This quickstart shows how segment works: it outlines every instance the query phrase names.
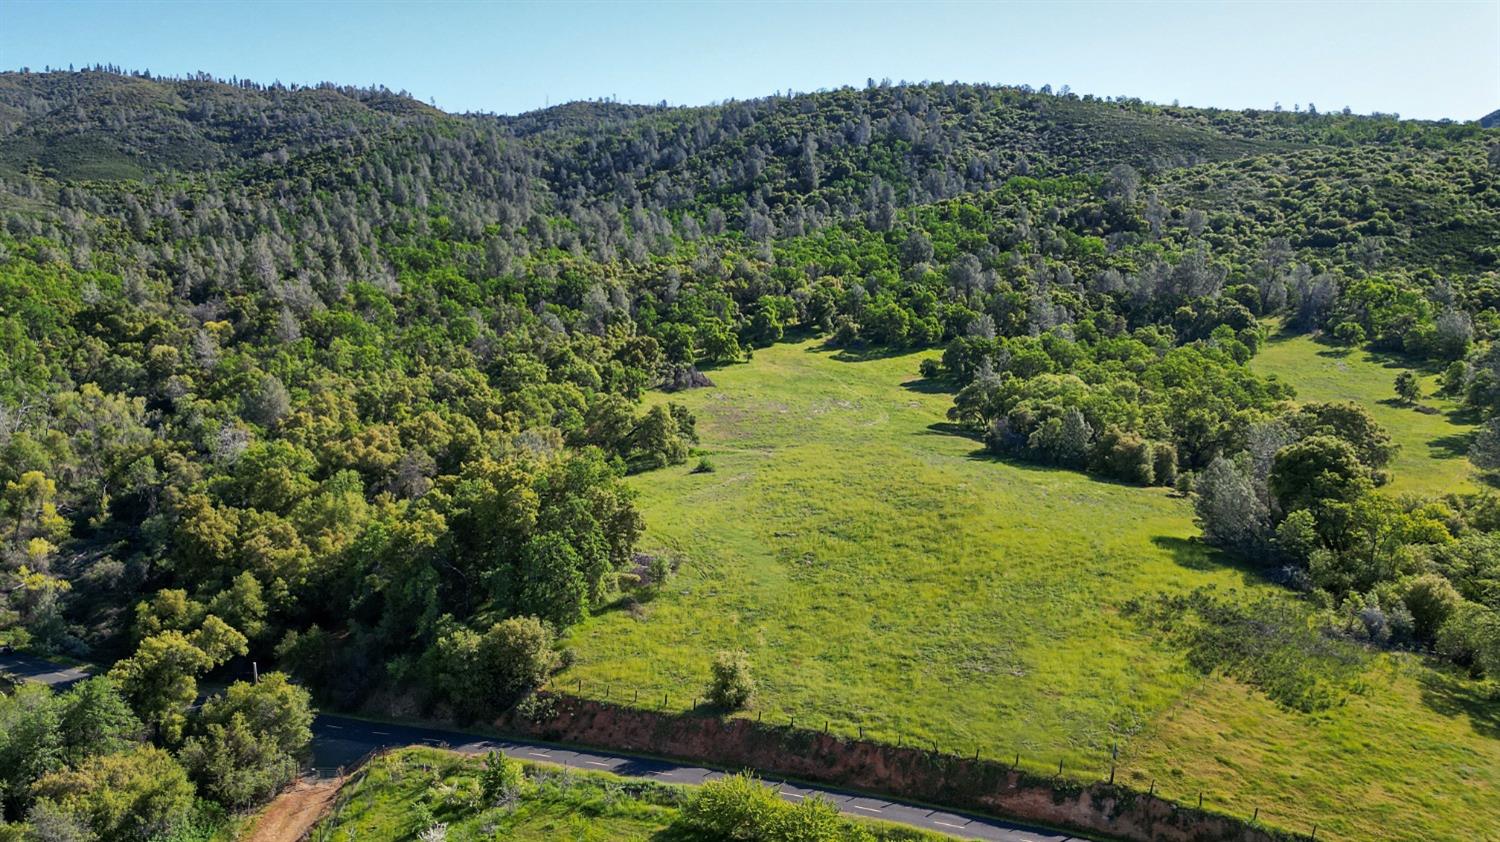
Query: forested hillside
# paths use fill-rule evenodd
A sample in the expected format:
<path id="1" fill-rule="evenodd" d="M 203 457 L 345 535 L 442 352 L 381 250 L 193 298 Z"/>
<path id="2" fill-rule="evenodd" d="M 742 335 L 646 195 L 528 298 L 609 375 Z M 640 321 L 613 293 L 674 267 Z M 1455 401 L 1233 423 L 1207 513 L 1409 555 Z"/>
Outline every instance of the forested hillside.
<path id="1" fill-rule="evenodd" d="M 413 709 L 485 716 L 543 682 L 562 662 L 555 635 L 627 592 L 658 585 L 668 572 L 635 555 L 643 524 L 624 476 L 686 461 L 697 439 L 693 414 L 670 401 L 641 408 L 645 391 L 687 385 L 790 335 L 819 337 L 853 355 L 927 346 L 944 349 L 923 373 L 956 394 L 949 417 L 997 454 L 1195 494 L 1205 538 L 1247 558 L 1323 612 L 1325 633 L 1371 646 L 1433 650 L 1479 676 L 1500 674 L 1500 515 L 1489 495 L 1409 500 L 1382 493 L 1392 453 L 1388 437 L 1357 404 L 1294 403 L 1295 389 L 1246 365 L 1276 325 L 1440 367 L 1443 387 L 1479 421 L 1500 409 L 1500 130 L 1342 114 L 1202 110 L 1005 87 L 891 83 L 688 109 L 580 102 L 518 116 L 450 115 L 386 90 L 152 78 L 101 70 L 0 75 L 0 641 L 105 663 L 133 714 L 164 747 L 210 739 L 212 724 L 187 715 L 198 679 L 241 657 L 280 665 L 329 703 L 353 706 L 380 692 L 412 699 Z M 1141 621 L 1177 630 L 1188 648 L 1295 708 L 1320 705 L 1317 684 L 1285 678 L 1262 652 L 1212 655 L 1248 621 L 1242 610 L 1207 596 L 1140 606 Z M 1481 430 L 1473 455 L 1481 469 L 1500 468 L 1500 421 Z M 10 819 L 30 810 L 29 779 L 4 792 Z"/>

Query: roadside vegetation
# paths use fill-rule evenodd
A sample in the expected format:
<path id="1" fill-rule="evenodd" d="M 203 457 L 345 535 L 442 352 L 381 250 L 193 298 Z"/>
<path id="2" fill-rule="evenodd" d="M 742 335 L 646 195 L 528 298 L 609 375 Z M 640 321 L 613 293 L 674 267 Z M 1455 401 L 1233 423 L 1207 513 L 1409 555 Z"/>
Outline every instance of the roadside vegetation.
<path id="1" fill-rule="evenodd" d="M 268 673 L 256 684 L 236 682 L 175 723 L 171 733 L 135 715 L 141 684 L 121 684 L 108 677 L 91 678 L 60 694 L 41 684 L 19 684 L 0 695 L 0 802 L 10 822 L 0 819 L 0 839 L 39 842 L 59 840 L 119 840 L 123 842 L 212 842 L 233 837 L 242 810 L 267 801 L 296 776 L 309 742 L 312 717 L 306 691 L 291 684 L 279 673 Z"/>
<path id="2" fill-rule="evenodd" d="M 846 819 L 828 802 L 813 797 L 794 805 L 778 797 L 771 787 L 748 776 L 731 775 L 697 787 L 668 785 L 538 764 L 526 764 L 500 756 L 468 757 L 438 750 L 414 748 L 379 756 L 348 783 L 332 813 L 312 834 L 313 842 L 354 842 L 365 839 L 419 839 L 425 842 L 480 840 L 588 840 L 592 842 L 750 840 L 773 842 L 916 842 L 946 838 L 936 834 Z"/>

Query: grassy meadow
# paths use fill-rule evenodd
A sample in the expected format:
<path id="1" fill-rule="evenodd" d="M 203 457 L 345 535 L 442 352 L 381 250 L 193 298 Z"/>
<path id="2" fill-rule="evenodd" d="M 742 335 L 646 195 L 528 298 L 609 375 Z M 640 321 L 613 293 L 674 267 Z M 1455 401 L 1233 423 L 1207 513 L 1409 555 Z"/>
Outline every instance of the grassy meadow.
<path id="1" fill-rule="evenodd" d="M 1190 503 L 1168 491 L 1119 485 L 1070 472 L 993 459 L 943 423 L 950 398 L 915 375 L 923 353 L 852 360 L 807 341 L 758 350 L 752 363 L 711 372 L 717 386 L 673 396 L 693 409 L 714 472 L 691 473 L 695 462 L 634 477 L 647 523 L 644 549 L 671 557 L 680 570 L 655 599 L 624 602 L 574 628 L 566 641 L 578 658 L 558 683 L 604 697 L 687 710 L 705 686 L 714 651 L 747 650 L 759 688 L 751 715 L 902 742 L 935 743 L 948 752 L 979 753 L 1055 773 L 1059 761 L 1080 778 L 1105 775 L 1112 745 L 1119 744 L 1123 778 L 1187 801 L 1203 790 L 1211 802 L 1304 832 L 1315 822 L 1335 837 L 1431 838 L 1471 827 L 1499 827 L 1500 759 L 1499 723 L 1472 687 L 1405 656 L 1372 658 L 1371 673 L 1346 704 L 1315 714 L 1291 713 L 1227 678 L 1193 673 L 1180 653 L 1157 643 L 1120 609 L 1129 599 L 1213 584 L 1222 590 L 1274 590 L 1255 573 L 1196 543 Z M 1429 455 L 1415 426 L 1399 431 L 1407 460 Z M 1427 466 L 1422 483 L 1450 468 Z M 1299 346 L 1275 345 L 1284 360 Z M 1392 831 L 1394 815 L 1412 831 Z M 1319 358 L 1297 362 L 1314 372 Z"/>
<path id="2" fill-rule="evenodd" d="M 1298 401 L 1354 401 L 1364 406 L 1401 447 L 1389 467 L 1395 476 L 1388 488 L 1394 493 L 1430 495 L 1477 490 L 1472 468 L 1466 457 L 1468 440 L 1478 425 L 1465 418 L 1454 402 L 1436 396 L 1438 381 L 1436 371 L 1414 368 L 1421 380 L 1423 396 L 1418 405 L 1437 412 L 1423 412 L 1395 401 L 1394 382 L 1397 375 L 1408 368 L 1407 361 L 1361 349 L 1338 348 L 1318 343 L 1310 334 L 1275 335 L 1252 361 L 1250 366 L 1262 375 L 1275 374 L 1296 388 Z"/>

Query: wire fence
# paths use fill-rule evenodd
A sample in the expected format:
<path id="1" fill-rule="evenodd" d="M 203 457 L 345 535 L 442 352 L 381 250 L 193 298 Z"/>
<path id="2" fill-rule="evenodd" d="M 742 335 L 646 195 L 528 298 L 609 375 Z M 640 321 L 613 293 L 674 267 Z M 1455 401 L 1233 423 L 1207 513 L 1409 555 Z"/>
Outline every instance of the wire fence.
<path id="1" fill-rule="evenodd" d="M 1204 788 L 1175 786 L 1173 795 L 1167 794 L 1156 777 L 1146 777 L 1144 789 L 1137 783 L 1116 781 L 1120 770 L 1118 743 L 1111 745 L 1107 766 L 1069 765 L 1066 757 L 1058 757 L 1055 767 L 1043 752 L 1014 750 L 995 752 L 976 744 L 971 747 L 944 746 L 930 737 L 898 731 L 884 732 L 866 728 L 863 724 L 835 724 L 831 718 L 799 719 L 797 714 L 758 710 L 735 712 L 734 718 L 751 722 L 760 729 L 813 736 L 820 735 L 881 748 L 922 752 L 933 763 L 959 762 L 988 763 L 1057 787 L 1068 783 L 1085 786 L 1103 784 L 1177 808 L 1218 816 L 1255 828 L 1310 840 L 1331 839 L 1325 829 L 1300 817 L 1253 805 L 1247 810 L 1230 811 L 1228 804 L 1216 804 Z M 703 693 L 680 692 L 674 697 L 681 703 L 691 699 L 689 707 L 673 707 L 674 695 L 669 691 L 645 691 L 633 686 L 621 690 L 612 683 L 597 685 L 598 696 L 585 695 L 586 682 L 577 679 L 552 693 L 584 702 L 647 711 L 665 716 L 724 717 L 725 710 L 711 706 Z"/>

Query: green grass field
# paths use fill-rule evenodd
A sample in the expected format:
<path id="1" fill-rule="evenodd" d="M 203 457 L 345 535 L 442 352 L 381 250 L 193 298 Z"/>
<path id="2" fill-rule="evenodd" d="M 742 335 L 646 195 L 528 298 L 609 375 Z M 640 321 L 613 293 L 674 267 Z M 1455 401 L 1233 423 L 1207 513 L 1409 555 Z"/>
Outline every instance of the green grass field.
<path id="1" fill-rule="evenodd" d="M 1197 544 L 1190 503 L 1168 492 L 1104 482 L 1076 473 L 994 460 L 943 424 L 950 398 L 915 375 L 922 353 L 846 362 L 812 342 L 761 349 L 752 363 L 712 372 L 718 387 L 674 396 L 694 409 L 714 473 L 690 473 L 691 464 L 633 477 L 648 524 L 644 549 L 673 557 L 681 571 L 654 600 L 622 603 L 574 628 L 567 641 L 578 660 L 557 682 L 584 695 L 630 701 L 680 711 L 693 707 L 716 650 L 739 648 L 749 652 L 760 692 L 748 714 L 887 740 L 936 742 L 944 751 L 981 754 L 1055 773 L 1059 761 L 1084 779 L 1106 774 L 1111 745 L 1119 743 L 1124 778 L 1187 801 L 1203 790 L 1212 802 L 1305 832 L 1314 823 L 1343 838 L 1434 838 L 1479 826 L 1500 827 L 1500 724 L 1470 683 L 1448 678 L 1408 657 L 1378 658 L 1363 695 L 1317 715 L 1292 714 L 1226 679 L 1193 674 L 1178 652 L 1155 643 L 1119 610 L 1131 598 L 1198 587 L 1270 589 L 1256 574 Z"/>
<path id="2" fill-rule="evenodd" d="M 636 842 L 709 842 L 699 833 L 673 826 L 681 801 L 692 788 L 632 780 L 604 773 L 584 773 L 553 766 L 525 764 L 529 785 L 512 806 L 486 808 L 479 796 L 480 758 L 429 748 L 409 748 L 377 758 L 340 793 L 342 804 L 312 832 L 313 842 L 413 839 L 436 823 L 445 825 L 449 842 L 505 839 L 515 842 Z M 892 825 L 860 822 L 881 842 L 938 842 L 949 837 Z"/>
<path id="3" fill-rule="evenodd" d="M 1434 396 L 1438 388 L 1436 373 L 1418 368 L 1412 369 L 1421 376 L 1424 397 L 1418 404 L 1438 411 L 1432 415 L 1396 402 L 1393 385 L 1397 375 L 1408 367 L 1405 361 L 1361 349 L 1343 349 L 1319 344 L 1309 335 L 1276 335 L 1252 361 L 1251 367 L 1262 375 L 1275 374 L 1296 388 L 1298 401 L 1354 401 L 1363 404 L 1401 447 L 1390 467 L 1395 478 L 1388 488 L 1394 493 L 1438 495 L 1450 492 L 1468 492 L 1476 489 L 1472 468 L 1466 457 L 1468 440 L 1478 425 L 1465 421 L 1454 402 Z"/>

